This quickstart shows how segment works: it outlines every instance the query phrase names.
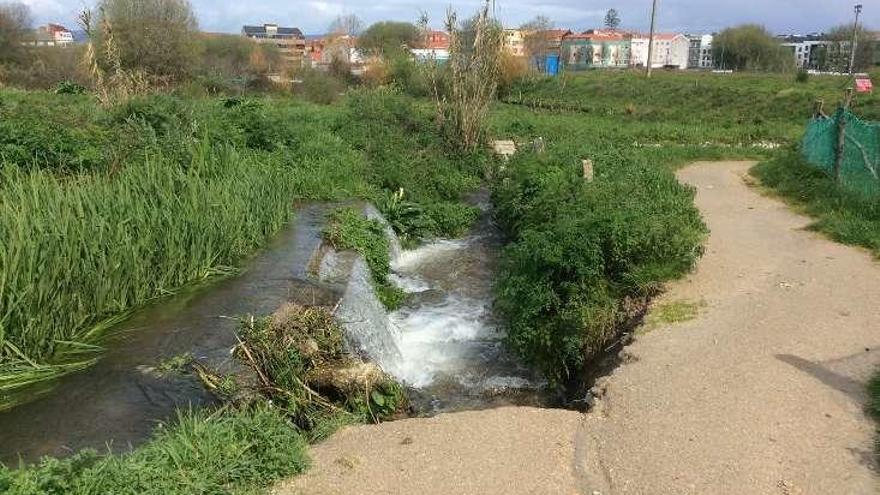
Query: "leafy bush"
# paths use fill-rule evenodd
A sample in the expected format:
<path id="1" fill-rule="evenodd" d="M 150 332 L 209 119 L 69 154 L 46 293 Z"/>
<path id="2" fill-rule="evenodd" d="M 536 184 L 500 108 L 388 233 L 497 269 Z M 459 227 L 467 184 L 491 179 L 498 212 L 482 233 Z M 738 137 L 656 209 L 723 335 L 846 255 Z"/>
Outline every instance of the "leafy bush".
<path id="1" fill-rule="evenodd" d="M 73 94 L 78 95 L 85 94 L 87 91 L 85 87 L 73 81 L 66 80 L 58 83 L 54 90 L 55 94 Z"/>
<path id="2" fill-rule="evenodd" d="M 544 155 L 523 154 L 513 159 L 496 179 L 493 191 L 497 221 L 511 240 L 504 250 L 497 286 L 497 305 L 508 325 L 507 339 L 513 350 L 527 362 L 540 368 L 552 381 L 561 382 L 572 377 L 613 338 L 620 322 L 629 316 L 622 308 L 623 299 L 656 293 L 662 282 L 685 274 L 697 259 L 706 230 L 693 203 L 693 191 L 679 184 L 668 170 L 651 166 L 645 158 L 631 152 L 610 151 L 597 162 L 604 172 L 592 183 L 586 183 L 575 166 L 560 166 L 558 160 Z"/>
<path id="3" fill-rule="evenodd" d="M 313 70 L 307 70 L 302 73 L 301 77 L 302 81 L 299 88 L 299 92 L 310 102 L 327 105 L 337 101 L 345 90 L 345 85 L 338 79 L 328 74 Z"/>
<path id="4" fill-rule="evenodd" d="M 111 147 L 110 133 L 102 127 L 96 115 L 81 112 L 85 98 L 74 95 L 29 94 L 14 92 L 0 93 L 0 161 L 27 169 L 36 168 L 53 169 L 64 172 L 87 171 L 99 169 L 105 165 L 107 157 L 106 149 Z"/>
<path id="5" fill-rule="evenodd" d="M 795 77 L 796 82 L 801 83 L 806 83 L 809 81 L 810 75 L 806 70 L 799 70 L 796 75 L 796 79 Z"/>

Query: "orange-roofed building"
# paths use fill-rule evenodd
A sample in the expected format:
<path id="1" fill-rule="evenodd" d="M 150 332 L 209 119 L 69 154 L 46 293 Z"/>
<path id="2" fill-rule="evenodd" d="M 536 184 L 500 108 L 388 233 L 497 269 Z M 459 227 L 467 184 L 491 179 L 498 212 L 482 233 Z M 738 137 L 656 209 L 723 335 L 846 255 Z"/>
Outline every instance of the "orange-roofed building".
<path id="1" fill-rule="evenodd" d="M 448 33 L 437 30 L 429 30 L 426 36 L 424 48 L 430 50 L 448 50 L 450 42 Z"/>
<path id="2" fill-rule="evenodd" d="M 625 68 L 630 65 L 631 57 L 631 45 L 632 35 L 623 32 L 592 30 L 577 34 L 568 34 L 563 37 L 561 48 L 561 58 L 563 66 L 568 70 L 583 70 L 595 68 Z"/>

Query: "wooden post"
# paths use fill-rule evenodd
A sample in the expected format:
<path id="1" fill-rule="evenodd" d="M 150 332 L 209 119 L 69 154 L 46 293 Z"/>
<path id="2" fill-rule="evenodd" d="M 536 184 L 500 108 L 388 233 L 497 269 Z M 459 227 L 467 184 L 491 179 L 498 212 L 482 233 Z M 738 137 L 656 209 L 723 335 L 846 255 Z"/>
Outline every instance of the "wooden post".
<path id="1" fill-rule="evenodd" d="M 585 181 L 589 182 L 593 182 L 594 178 L 594 168 L 592 160 L 588 159 L 582 159 L 583 173 L 583 177 Z"/>
<path id="2" fill-rule="evenodd" d="M 655 24 L 656 20 L 657 0 L 653 0 L 652 6 L 650 30 L 648 52 L 648 57 L 646 71 L 646 77 L 651 79 L 652 73 L 652 61 L 654 48 Z"/>
<path id="3" fill-rule="evenodd" d="M 840 183 L 841 169 L 845 157 L 846 145 L 846 114 L 851 102 L 853 92 L 852 88 L 847 88 L 844 100 L 841 105 L 841 109 L 838 113 L 838 123 L 837 121 L 838 136 L 836 150 L 836 154 L 833 173 L 836 182 Z"/>
<path id="4" fill-rule="evenodd" d="M 816 100 L 814 108 L 814 112 L 813 117 L 815 119 L 824 118 L 828 118 L 824 111 L 824 103 L 825 105 L 824 99 L 821 98 Z"/>

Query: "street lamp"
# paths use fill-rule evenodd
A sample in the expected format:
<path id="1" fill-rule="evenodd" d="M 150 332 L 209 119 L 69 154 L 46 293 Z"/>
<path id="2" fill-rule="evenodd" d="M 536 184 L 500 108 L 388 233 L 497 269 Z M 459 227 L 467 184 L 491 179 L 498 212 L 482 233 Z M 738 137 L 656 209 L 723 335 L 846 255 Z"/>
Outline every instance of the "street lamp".
<path id="1" fill-rule="evenodd" d="M 855 16 L 855 20 L 853 28 L 853 32 L 851 46 L 851 54 L 849 68 L 849 74 L 853 76 L 854 70 L 855 60 L 858 42 L 858 25 L 859 17 L 861 13 L 863 8 L 863 4 L 858 4 L 854 6 Z"/>

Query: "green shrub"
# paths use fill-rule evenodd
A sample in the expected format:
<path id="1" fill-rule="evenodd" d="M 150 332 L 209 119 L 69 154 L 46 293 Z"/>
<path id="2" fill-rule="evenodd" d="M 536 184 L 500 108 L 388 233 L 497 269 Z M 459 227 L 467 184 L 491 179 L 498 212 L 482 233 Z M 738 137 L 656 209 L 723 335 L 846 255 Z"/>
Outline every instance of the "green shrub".
<path id="1" fill-rule="evenodd" d="M 801 83 L 806 83 L 809 81 L 810 75 L 806 70 L 799 70 L 796 75 L 796 79 L 795 77 L 796 82 Z"/>
<path id="2" fill-rule="evenodd" d="M 58 83 L 54 90 L 55 94 L 66 94 L 81 95 L 86 93 L 86 88 L 78 83 L 71 81 L 66 80 Z"/>
<path id="3" fill-rule="evenodd" d="M 620 307 L 624 297 L 641 297 L 655 293 L 664 281 L 683 275 L 692 267 L 700 253 L 706 230 L 693 203 L 693 191 L 679 184 L 668 170 L 652 166 L 641 156 L 631 152 L 609 152 L 596 162 L 605 172 L 592 183 L 586 183 L 580 175 L 580 166 L 559 166 L 557 157 L 528 154 L 517 155 L 496 179 L 493 194 L 498 222 L 511 241 L 504 249 L 496 290 L 497 305 L 508 326 L 507 339 L 513 350 L 527 362 L 541 369 L 552 381 L 561 382 L 573 376 L 613 338 L 620 322 L 628 316 Z"/>
<path id="4" fill-rule="evenodd" d="M 327 105 L 337 101 L 346 88 L 343 82 L 329 74 L 324 73 L 314 70 L 306 70 L 301 77 L 302 81 L 300 85 L 299 90 L 306 100 L 315 103 Z"/>

